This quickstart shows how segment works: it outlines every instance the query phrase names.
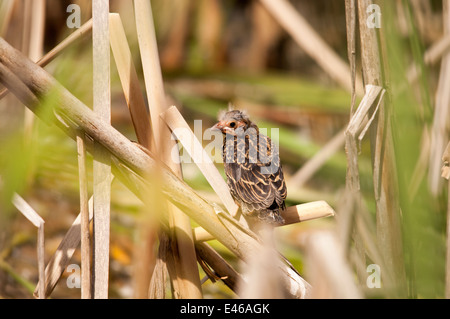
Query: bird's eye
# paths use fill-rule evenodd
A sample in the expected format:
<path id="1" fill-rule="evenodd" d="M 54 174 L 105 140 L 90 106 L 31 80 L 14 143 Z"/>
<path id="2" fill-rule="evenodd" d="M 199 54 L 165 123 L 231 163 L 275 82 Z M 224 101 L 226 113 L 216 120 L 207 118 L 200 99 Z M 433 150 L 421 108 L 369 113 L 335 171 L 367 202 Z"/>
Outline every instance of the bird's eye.
<path id="1" fill-rule="evenodd" d="M 228 125 L 232 128 L 234 128 L 236 126 L 236 122 L 232 122 Z"/>

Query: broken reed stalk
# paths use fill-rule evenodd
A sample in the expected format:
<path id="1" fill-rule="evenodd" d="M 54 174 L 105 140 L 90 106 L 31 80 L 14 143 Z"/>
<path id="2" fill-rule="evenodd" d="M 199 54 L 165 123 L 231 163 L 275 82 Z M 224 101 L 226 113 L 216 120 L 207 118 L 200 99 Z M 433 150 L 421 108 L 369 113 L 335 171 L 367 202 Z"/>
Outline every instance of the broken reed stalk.
<path id="1" fill-rule="evenodd" d="M 145 0 L 134 0 L 136 26 L 144 76 L 148 102 L 151 116 L 153 132 L 155 139 L 156 145 L 155 149 L 161 160 L 165 164 L 175 173 L 178 178 L 182 178 L 181 165 L 174 162 L 172 151 L 174 147 L 177 147 L 176 142 L 172 140 L 170 130 L 160 118 L 160 114 L 164 112 L 168 107 L 166 100 L 159 59 L 159 55 L 154 27 L 152 11 L 150 2 Z M 202 293 L 195 252 L 192 230 L 189 217 L 171 203 L 167 203 L 171 231 L 175 237 L 176 249 L 171 249 L 175 263 L 174 268 L 176 273 L 171 276 L 172 281 L 175 285 L 174 294 L 176 298 L 202 298 Z"/>
<path id="2" fill-rule="evenodd" d="M 45 269 L 45 288 L 43 294 L 40 293 L 36 287 L 33 295 L 45 298 L 49 297 L 54 289 L 60 278 L 65 271 L 67 266 L 80 243 L 81 237 L 81 211 L 63 238 L 57 248 L 55 252 L 49 261 Z M 89 223 L 93 217 L 93 197 L 91 197 L 88 202 Z M 38 289 L 41 282 L 44 282 L 40 280 L 38 284 Z M 92 286 L 92 279 L 91 284 Z"/>
<path id="3" fill-rule="evenodd" d="M 111 173 L 110 154 L 97 143 L 94 147 L 93 176 L 94 218 L 94 231 L 93 235 L 94 241 L 93 269 L 94 277 L 94 298 L 99 299 L 108 299 L 109 266 L 110 226 L 110 208 L 111 190 L 110 177 Z M 93 52 L 93 111 L 106 123 L 111 123 L 110 61 L 109 8 L 109 0 L 94 0 L 92 4 L 93 25 L 92 30 Z"/>
<path id="4" fill-rule="evenodd" d="M 368 124 L 365 124 L 365 118 L 369 116 L 370 110 L 375 108 L 377 100 L 381 101 L 380 95 L 383 87 L 371 85 L 367 85 L 366 88 L 366 93 L 356 111 L 352 117 L 345 132 L 346 140 L 345 144 L 347 156 L 347 168 L 346 185 L 348 190 L 352 193 L 359 193 L 360 189 L 359 171 L 358 164 L 358 139 L 360 142 L 363 136 L 356 136 L 367 130 Z M 374 116 L 377 113 L 373 112 Z"/>
<path id="5" fill-rule="evenodd" d="M 403 252 L 400 222 L 400 207 L 398 189 L 398 183 L 392 132 L 389 100 L 381 102 L 378 113 L 370 129 L 371 157 L 372 155 L 374 193 L 376 204 L 377 228 L 377 239 L 386 264 L 385 273 L 392 273 L 393 282 L 386 282 L 386 285 L 391 285 L 401 295 L 405 293 L 406 276 L 403 261 Z M 371 28 L 365 23 L 369 18 L 366 10 L 373 2 L 369 0 L 358 0 L 358 17 L 361 42 L 361 58 L 365 84 L 384 86 L 380 54 L 383 43 L 379 43 L 377 31 L 384 32 L 383 28 L 379 29 Z M 371 115 L 376 110 L 371 110 Z"/>
<path id="6" fill-rule="evenodd" d="M 14 194 L 12 201 L 14 205 L 38 230 L 37 239 L 37 256 L 38 266 L 39 282 L 42 284 L 38 284 L 39 299 L 44 299 L 45 279 L 45 269 L 44 252 L 45 254 L 44 245 L 44 226 L 45 222 L 27 202 L 21 197 L 17 194 Z"/>
<path id="7" fill-rule="evenodd" d="M 10 46 L 4 39 L 0 38 L 0 82 L 10 89 L 26 106 L 35 112 L 39 110 L 39 101 L 36 96 L 43 100 L 48 95 L 57 93 L 57 102 L 54 106 L 55 121 L 68 134 L 75 129 L 81 129 L 91 138 L 99 143 L 128 168 L 127 172 L 145 176 L 157 166 L 155 160 L 110 125 L 101 120 L 96 114 L 71 94 L 44 70 L 26 58 L 21 53 Z M 245 230 L 233 223 L 225 223 L 220 219 L 213 206 L 207 202 L 183 181 L 176 177 L 173 172 L 161 163 L 161 190 L 165 196 L 229 249 L 239 258 L 244 259 L 261 244 Z M 310 291 L 310 286 L 299 274 L 294 271 L 280 259 L 278 263 L 283 275 L 283 280 L 291 296 L 295 298 L 306 298 Z M 148 182 L 141 178 L 144 187 Z"/>
<path id="8" fill-rule="evenodd" d="M 383 98 L 385 90 L 381 86 L 366 85 L 366 93 L 358 107 L 352 115 L 345 133 L 345 147 L 347 158 L 345 205 L 340 211 L 338 223 L 338 235 L 343 248 L 346 251 L 352 248 L 349 242 L 352 237 L 355 244 L 356 258 L 365 264 L 366 257 L 365 256 L 367 250 L 370 257 L 380 265 L 384 264 L 380 258 L 374 257 L 379 255 L 378 250 L 370 233 L 364 219 L 365 213 L 362 203 L 362 196 L 360 190 L 360 182 L 358 162 L 358 157 L 359 153 L 358 148 L 364 136 L 374 119 Z M 364 283 L 368 273 L 361 271 L 357 268 L 357 272 L 360 284 Z M 367 120 L 371 110 L 374 110 L 372 116 Z M 389 272 L 385 277 L 389 279 Z"/>

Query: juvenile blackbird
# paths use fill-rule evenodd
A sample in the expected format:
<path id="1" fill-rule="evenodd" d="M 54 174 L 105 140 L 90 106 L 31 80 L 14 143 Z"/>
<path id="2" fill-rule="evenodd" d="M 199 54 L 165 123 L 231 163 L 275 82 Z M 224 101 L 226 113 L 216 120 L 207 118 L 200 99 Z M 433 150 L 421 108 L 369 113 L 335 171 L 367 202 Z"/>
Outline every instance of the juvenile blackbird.
<path id="1" fill-rule="evenodd" d="M 270 224 L 283 224 L 284 220 L 279 212 L 285 209 L 285 201 L 287 190 L 277 148 L 272 142 L 270 138 L 260 133 L 257 125 L 251 121 L 245 112 L 238 110 L 231 110 L 219 116 L 219 121 L 211 128 L 222 131 L 223 137 L 223 158 L 225 171 L 227 179 L 227 184 L 234 199 L 241 208 L 243 215 L 257 217 L 261 220 Z"/>

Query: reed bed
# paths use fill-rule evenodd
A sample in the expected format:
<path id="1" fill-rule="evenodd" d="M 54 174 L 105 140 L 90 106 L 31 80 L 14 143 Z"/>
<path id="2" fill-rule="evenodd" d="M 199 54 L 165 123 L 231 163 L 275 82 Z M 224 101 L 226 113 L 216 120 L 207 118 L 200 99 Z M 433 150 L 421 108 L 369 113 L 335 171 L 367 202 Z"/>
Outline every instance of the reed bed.
<path id="1" fill-rule="evenodd" d="M 10 298 L 159 298 L 196 299 L 205 298 L 446 298 L 450 295 L 449 257 L 449 117 L 449 1 L 393 1 L 347 0 L 334 3 L 278 0 L 253 0 L 240 5 L 217 0 L 197 1 L 77 1 L 70 12 L 65 2 L 48 0 L 3 0 L 0 5 L 0 108 L 4 115 L 0 121 L 0 296 Z M 287 210 L 282 213 L 287 225 L 270 230 L 253 228 L 241 215 L 223 177 L 223 168 L 214 162 L 221 154 L 209 155 L 202 135 L 229 101 L 247 110 L 261 127 L 278 129 L 281 158 L 288 183 Z M 55 39 L 50 39 L 52 23 L 65 30 Z M 31 255 L 34 261 L 28 276 L 22 264 Z M 37 237 L 31 230 L 19 211 L 38 229 Z M 193 124 L 202 119 L 201 133 Z M 71 30 L 68 19 L 79 24 Z"/>

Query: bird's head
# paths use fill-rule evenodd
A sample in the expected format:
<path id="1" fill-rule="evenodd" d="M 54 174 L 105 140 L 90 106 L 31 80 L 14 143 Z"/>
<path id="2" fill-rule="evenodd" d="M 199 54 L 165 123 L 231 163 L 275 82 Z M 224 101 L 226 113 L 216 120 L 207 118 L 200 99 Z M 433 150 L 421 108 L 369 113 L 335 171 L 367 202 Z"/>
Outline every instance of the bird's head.
<path id="1" fill-rule="evenodd" d="M 220 130 L 223 134 L 238 135 L 238 132 L 246 132 L 249 128 L 253 128 L 257 131 L 258 129 L 256 125 L 250 120 L 248 116 L 244 111 L 236 110 L 232 110 L 227 112 L 222 112 L 219 116 L 219 121 L 210 129 L 215 130 Z"/>

